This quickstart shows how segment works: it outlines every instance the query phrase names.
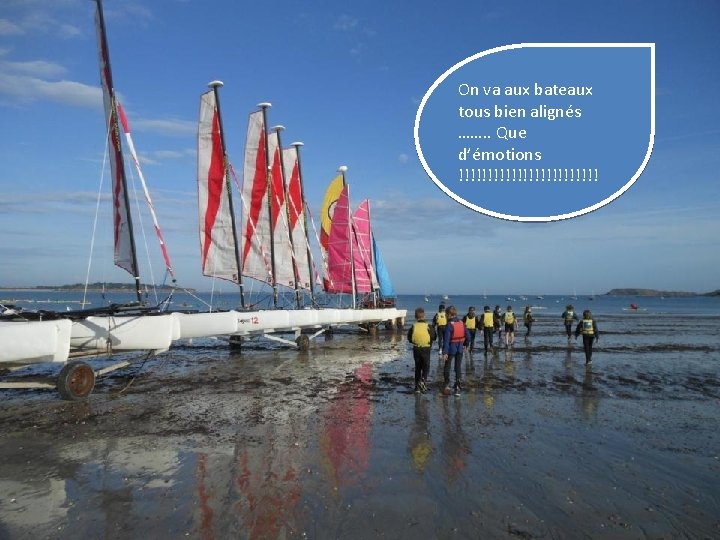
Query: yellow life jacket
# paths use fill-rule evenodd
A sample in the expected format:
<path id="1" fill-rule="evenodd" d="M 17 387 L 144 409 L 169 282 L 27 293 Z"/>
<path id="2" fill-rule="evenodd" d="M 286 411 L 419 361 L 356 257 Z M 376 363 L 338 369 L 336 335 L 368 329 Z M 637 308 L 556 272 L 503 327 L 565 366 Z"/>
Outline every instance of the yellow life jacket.
<path id="1" fill-rule="evenodd" d="M 583 319 L 582 322 L 582 334 L 584 335 L 593 336 L 594 334 L 593 320 L 591 319 Z"/>
<path id="2" fill-rule="evenodd" d="M 513 312 L 506 312 L 504 315 L 504 322 L 507 324 L 514 324 L 515 320 L 515 317 Z"/>
<path id="3" fill-rule="evenodd" d="M 566 323 L 570 323 L 573 320 L 574 316 L 574 312 L 571 310 L 565 312 L 565 319 Z"/>
<path id="4" fill-rule="evenodd" d="M 436 316 L 436 322 L 438 326 L 446 326 L 447 324 L 447 319 L 446 312 L 442 311 L 444 312 L 438 312 Z"/>
<path id="5" fill-rule="evenodd" d="M 477 323 L 477 319 L 474 315 L 473 317 L 467 316 L 466 318 L 465 325 L 468 330 L 474 330 L 476 327 Z"/>
<path id="6" fill-rule="evenodd" d="M 524 314 L 524 318 L 525 322 L 531 322 L 533 321 L 533 317 L 531 312 L 528 312 Z"/>
<path id="7" fill-rule="evenodd" d="M 489 312 L 485 312 L 484 314 L 483 312 L 483 326 L 486 328 L 493 328 L 494 326 L 494 318 L 493 313 Z"/>
<path id="8" fill-rule="evenodd" d="M 425 321 L 418 321 L 413 324 L 412 337 L 411 341 L 413 345 L 420 347 L 430 347 L 431 343 L 431 338 L 429 330 L 429 324 Z"/>

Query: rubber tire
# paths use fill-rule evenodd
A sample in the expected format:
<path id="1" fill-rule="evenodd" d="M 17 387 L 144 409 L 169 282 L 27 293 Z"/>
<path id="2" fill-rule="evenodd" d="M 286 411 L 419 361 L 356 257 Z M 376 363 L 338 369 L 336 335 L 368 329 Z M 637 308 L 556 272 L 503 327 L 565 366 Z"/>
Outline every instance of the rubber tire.
<path id="1" fill-rule="evenodd" d="M 57 384 L 58 391 L 63 399 L 73 401 L 81 401 L 86 399 L 92 393 L 95 383 L 95 374 L 91 366 L 84 362 L 80 361 L 66 363 L 62 368 L 58 377 Z"/>
<path id="2" fill-rule="evenodd" d="M 310 340 L 308 336 L 306 335 L 301 335 L 296 338 L 296 343 L 298 347 L 298 350 L 303 351 L 308 351 L 310 347 Z"/>

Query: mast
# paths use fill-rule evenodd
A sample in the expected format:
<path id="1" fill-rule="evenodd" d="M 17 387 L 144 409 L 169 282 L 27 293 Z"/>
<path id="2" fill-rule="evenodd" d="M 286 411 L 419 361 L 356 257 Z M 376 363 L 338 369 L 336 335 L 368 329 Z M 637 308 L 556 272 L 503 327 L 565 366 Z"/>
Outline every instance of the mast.
<path id="1" fill-rule="evenodd" d="M 229 173 L 229 162 L 227 156 L 222 119 L 218 88 L 224 86 L 223 81 L 215 80 L 208 83 L 208 87 L 212 89 L 215 99 L 215 104 L 217 109 L 218 123 L 223 159 L 223 172 L 225 180 L 225 186 L 228 199 L 230 217 L 231 221 L 234 247 L 234 252 L 238 273 L 238 282 L 240 294 L 240 302 L 243 309 L 246 307 L 244 293 L 244 286 L 242 278 L 242 270 L 236 226 L 232 190 Z"/>
<path id="2" fill-rule="evenodd" d="M 95 0 L 97 8 L 97 29 L 100 48 L 101 72 L 101 81 L 103 85 L 106 117 L 112 150 L 111 162 L 115 165 L 113 181 L 115 244 L 115 263 L 126 270 L 134 277 L 137 300 L 142 304 L 142 296 L 136 250 L 127 184 L 123 160 L 118 119 L 117 102 L 115 95 L 102 5 L 102 0 Z M 127 239 L 129 243 L 130 255 L 129 268 L 124 266 L 125 262 L 121 258 L 123 254 L 118 254 L 118 248 L 121 242 L 121 227 L 124 221 L 127 226 Z M 118 199 L 118 191 L 122 191 L 122 203 Z"/>
<path id="3" fill-rule="evenodd" d="M 301 142 L 294 142 L 290 145 L 296 148 L 296 155 L 301 199 L 302 203 L 302 213 L 303 225 L 305 233 L 307 249 L 307 261 L 310 278 L 310 283 L 311 304 L 315 306 L 314 285 L 314 280 L 312 260 L 310 248 L 309 234 L 307 224 L 307 217 L 305 209 L 305 201 L 303 179 L 301 169 L 300 147 L 305 144 Z"/>
<path id="4" fill-rule="evenodd" d="M 368 228 L 369 230 L 368 247 L 370 254 L 370 286 L 372 293 L 372 304 L 375 309 L 377 306 L 378 289 L 374 288 L 373 273 L 376 277 L 375 260 L 373 246 L 372 226 L 371 213 L 371 209 L 369 199 L 368 201 Z"/>
<path id="5" fill-rule="evenodd" d="M 285 197 L 285 218 L 288 225 L 288 233 L 291 248 L 294 280 L 294 284 L 296 303 L 297 308 L 300 309 L 301 305 L 300 296 L 300 291 L 298 285 L 300 278 L 295 257 L 292 227 L 290 227 L 290 215 L 289 202 L 290 198 L 288 188 L 284 163 L 282 156 L 282 146 L 280 133 L 285 129 L 283 125 L 278 125 L 271 128 L 276 134 L 278 145 L 278 154 L 280 162 L 281 175 Z"/>
<path id="6" fill-rule="evenodd" d="M 278 308 L 278 290 L 276 276 L 275 254 L 274 243 L 274 227 L 272 217 L 272 210 L 273 206 L 272 199 L 272 180 L 270 159 L 268 151 L 269 145 L 267 123 L 267 109 L 271 107 L 271 103 L 265 102 L 256 105 L 262 109 L 263 123 L 263 135 L 266 149 L 265 156 L 266 182 L 269 228 L 270 241 L 271 261 L 272 284 L 273 294 L 273 307 Z"/>
<path id="7" fill-rule="evenodd" d="M 341 165 L 338 169 L 342 176 L 343 185 L 347 187 L 348 195 L 348 207 L 347 211 L 348 215 L 348 226 L 350 227 L 349 242 L 349 260 L 351 272 L 351 280 L 352 308 L 356 310 L 356 288 L 354 264 L 353 243 L 353 234 L 352 219 L 349 201 L 349 186 L 347 186 L 346 178 L 345 174 L 348 168 L 346 165 Z"/>

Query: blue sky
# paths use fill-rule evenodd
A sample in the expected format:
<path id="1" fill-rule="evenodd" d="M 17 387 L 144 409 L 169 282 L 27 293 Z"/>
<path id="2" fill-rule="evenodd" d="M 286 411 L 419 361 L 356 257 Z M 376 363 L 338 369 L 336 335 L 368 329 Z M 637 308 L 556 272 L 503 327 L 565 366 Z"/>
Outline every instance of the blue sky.
<path id="1" fill-rule="evenodd" d="M 713 1 L 610 1 L 593 3 L 562 1 L 444 2 L 248 2 L 184 0 L 130 1 L 105 0 L 105 13 L 115 85 L 123 101 L 180 284 L 209 291 L 213 283 L 200 275 L 197 227 L 195 137 L 199 97 L 211 79 L 224 80 L 221 98 L 229 155 L 239 171 L 248 115 L 261 100 L 273 102 L 268 122 L 286 126 L 282 141 L 304 140 L 302 160 L 308 202 L 316 214 L 325 188 L 340 164 L 347 164 L 352 199 L 371 198 L 375 231 L 398 292 L 558 294 L 602 292 L 614 287 L 642 287 L 703 292 L 720 288 L 720 114 L 719 110 L 720 4 Z M 412 134 L 416 111 L 426 90 L 450 66 L 478 52 L 514 42 L 656 42 L 656 137 L 652 158 L 640 179 L 621 198 L 591 214 L 558 223 L 534 224 L 508 222 L 475 213 L 448 198 L 430 181 L 417 158 Z M 84 282 L 103 160 L 105 127 L 102 111 L 92 2 L 85 0 L 3 0 L 0 11 L 0 287 Z M 90 280 L 129 281 L 129 275 L 111 265 L 107 174 Z M 147 217 L 144 222 L 155 280 L 162 280 L 162 264 Z M 142 274 L 149 281 L 147 257 L 140 237 Z"/>

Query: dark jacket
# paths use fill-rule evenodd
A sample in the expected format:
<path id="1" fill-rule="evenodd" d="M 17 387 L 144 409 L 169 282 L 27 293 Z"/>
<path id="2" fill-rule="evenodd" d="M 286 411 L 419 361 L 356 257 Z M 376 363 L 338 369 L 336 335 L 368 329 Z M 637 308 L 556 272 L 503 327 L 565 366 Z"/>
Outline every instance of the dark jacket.
<path id="1" fill-rule="evenodd" d="M 595 319 L 590 319 L 592 320 L 593 334 L 595 341 L 599 341 L 599 333 L 597 325 Z M 583 320 L 580 320 L 576 328 L 575 332 L 575 336 L 577 337 L 581 335 L 584 335 L 582 334 L 583 326 Z"/>

